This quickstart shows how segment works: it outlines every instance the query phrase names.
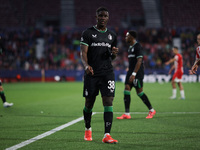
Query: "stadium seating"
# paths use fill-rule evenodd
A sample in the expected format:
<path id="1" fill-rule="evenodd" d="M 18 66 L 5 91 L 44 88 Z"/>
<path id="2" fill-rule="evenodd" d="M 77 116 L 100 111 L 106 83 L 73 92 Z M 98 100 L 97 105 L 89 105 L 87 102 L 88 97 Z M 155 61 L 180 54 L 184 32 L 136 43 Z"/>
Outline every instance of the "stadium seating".
<path id="1" fill-rule="evenodd" d="M 35 26 L 35 25 L 37 21 L 49 16 L 59 16 L 60 12 L 60 1 L 56 0 L 36 0 L 32 1 L 28 0 L 21 1 L 23 0 L 14 0 L 8 1 L 0 0 L 0 16 L 1 20 L 0 23 L 0 27 L 12 27 L 31 26 Z"/>
<path id="2" fill-rule="evenodd" d="M 196 0 L 181 0 L 183 1 L 177 0 L 163 0 L 161 1 L 162 13 L 163 25 L 166 27 L 200 27 L 200 21 L 199 19 L 200 13 L 199 9 L 200 5 L 200 1 Z"/>
<path id="3" fill-rule="evenodd" d="M 132 1 L 128 0 L 118 1 L 109 0 L 95 1 L 88 0 L 84 1 L 80 0 L 74 0 L 75 4 L 75 9 L 76 25 L 81 26 L 95 25 L 95 13 L 97 8 L 101 6 L 103 6 L 107 8 L 111 13 L 110 12 L 110 17 L 109 26 L 120 26 L 121 21 L 126 19 L 127 16 L 136 17 L 142 17 L 144 16 L 142 4 L 140 0 L 136 0 Z"/>

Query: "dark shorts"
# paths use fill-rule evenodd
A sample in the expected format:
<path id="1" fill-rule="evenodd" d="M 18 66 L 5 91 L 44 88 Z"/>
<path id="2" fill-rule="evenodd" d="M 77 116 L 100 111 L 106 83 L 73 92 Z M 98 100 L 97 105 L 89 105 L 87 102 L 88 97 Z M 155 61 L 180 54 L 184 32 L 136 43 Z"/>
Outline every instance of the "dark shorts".
<path id="1" fill-rule="evenodd" d="M 112 72 L 102 76 L 95 76 L 85 75 L 84 78 L 84 83 L 83 96 L 86 97 L 94 97 L 98 95 L 100 90 L 102 98 L 103 96 L 114 97 L 115 93 L 115 77 L 113 72 Z"/>
<path id="2" fill-rule="evenodd" d="M 129 79 L 132 73 L 133 72 L 127 72 L 125 83 L 125 84 L 129 84 L 131 87 L 132 88 L 133 87 L 137 89 L 140 88 L 144 87 L 143 86 L 143 76 L 140 77 L 142 78 L 137 78 L 137 75 L 134 81 L 132 82 L 134 83 L 129 83 Z"/>

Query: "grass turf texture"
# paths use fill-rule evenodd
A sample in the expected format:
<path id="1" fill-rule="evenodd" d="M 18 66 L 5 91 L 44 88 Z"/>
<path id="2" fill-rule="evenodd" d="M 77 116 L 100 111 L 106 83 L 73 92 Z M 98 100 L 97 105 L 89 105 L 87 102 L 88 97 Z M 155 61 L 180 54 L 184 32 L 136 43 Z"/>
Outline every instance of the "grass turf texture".
<path id="1" fill-rule="evenodd" d="M 158 84 L 160 83 L 144 83 L 144 91 L 150 100 L 157 113 L 153 119 L 146 119 L 148 110 L 143 103 L 135 93 L 134 88 L 131 93 L 131 112 L 142 112 L 139 114 L 132 114 L 132 119 L 128 120 L 117 120 L 116 117 L 122 115 L 114 113 L 113 125 L 111 133 L 112 137 L 118 140 L 119 144 L 104 144 L 101 142 L 104 132 L 103 113 L 95 114 L 92 118 L 93 141 L 89 142 L 83 140 L 84 132 L 84 122 L 82 121 L 35 142 L 21 148 L 25 150 L 36 149 L 68 149 L 73 150 L 77 149 L 88 150 L 123 149 L 121 150 L 136 149 L 188 149 L 199 149 L 200 145 L 200 109 L 199 110 L 200 100 L 199 83 L 184 83 L 183 85 L 185 89 L 186 100 L 171 100 L 167 99 L 171 96 L 171 87 L 170 83 Z M 4 108 L 1 104 L 0 111 L 0 149 L 4 149 L 20 143 L 64 124 L 82 116 L 82 112 L 84 105 L 84 99 L 82 96 L 82 82 L 64 82 L 62 83 L 15 83 L 3 84 L 8 103 L 9 102 L 13 102 L 14 106 L 10 108 Z M 123 93 L 124 87 L 124 83 L 116 82 L 116 96 L 113 104 L 114 106 L 114 112 L 124 112 Z M 93 111 L 96 112 L 103 112 L 103 108 L 100 95 L 98 96 Z M 199 112 L 198 113 L 174 114 L 171 112 Z M 177 91 L 178 96 L 180 95 L 178 89 Z"/>

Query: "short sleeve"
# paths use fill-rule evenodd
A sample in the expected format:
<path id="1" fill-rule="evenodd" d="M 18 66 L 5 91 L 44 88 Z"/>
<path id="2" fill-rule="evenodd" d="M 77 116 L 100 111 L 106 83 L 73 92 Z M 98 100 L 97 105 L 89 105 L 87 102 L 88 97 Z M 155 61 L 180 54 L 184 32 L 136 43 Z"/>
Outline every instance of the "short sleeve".
<path id="1" fill-rule="evenodd" d="M 174 57 L 177 62 L 178 60 L 178 55 L 175 55 Z"/>
<path id="2" fill-rule="evenodd" d="M 117 47 L 117 37 L 118 36 L 114 35 L 114 41 L 113 39 L 112 47 Z"/>
<path id="3" fill-rule="evenodd" d="M 89 46 L 90 44 L 90 39 L 87 31 L 84 31 L 81 36 L 81 39 L 80 44 L 86 45 Z"/>
<path id="4" fill-rule="evenodd" d="M 196 53 L 196 59 L 200 59 L 200 48 L 198 47 L 197 46 Z"/>
<path id="5" fill-rule="evenodd" d="M 143 58 L 143 53 L 142 48 L 140 44 L 139 43 L 136 47 L 136 58 Z"/>

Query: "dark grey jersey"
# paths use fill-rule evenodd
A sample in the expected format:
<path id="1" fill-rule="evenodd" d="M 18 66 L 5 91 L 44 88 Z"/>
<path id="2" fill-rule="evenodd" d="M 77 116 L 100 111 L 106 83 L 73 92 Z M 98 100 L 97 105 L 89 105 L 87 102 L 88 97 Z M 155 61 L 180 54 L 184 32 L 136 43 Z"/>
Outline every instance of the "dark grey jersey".
<path id="1" fill-rule="evenodd" d="M 105 73 L 113 71 L 112 61 L 111 57 L 111 53 L 112 47 L 116 47 L 117 43 L 117 38 L 116 34 L 111 31 L 106 29 L 106 31 L 100 31 L 96 28 L 94 26 L 85 30 L 82 34 L 81 41 L 80 43 L 88 46 L 88 51 L 87 55 L 88 59 L 88 64 L 93 68 L 95 76 L 107 74 Z"/>
<path id="2" fill-rule="evenodd" d="M 141 45 L 140 45 L 137 41 L 134 45 L 129 47 L 128 52 L 129 68 L 129 72 L 133 73 L 132 72 L 134 71 L 137 61 L 138 58 L 143 58 L 143 53 Z M 137 73 L 136 78 L 143 78 L 144 74 L 144 68 L 143 61 L 140 67 L 140 68 Z"/>

